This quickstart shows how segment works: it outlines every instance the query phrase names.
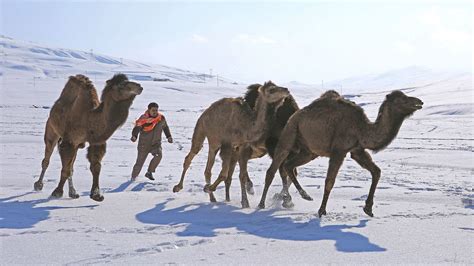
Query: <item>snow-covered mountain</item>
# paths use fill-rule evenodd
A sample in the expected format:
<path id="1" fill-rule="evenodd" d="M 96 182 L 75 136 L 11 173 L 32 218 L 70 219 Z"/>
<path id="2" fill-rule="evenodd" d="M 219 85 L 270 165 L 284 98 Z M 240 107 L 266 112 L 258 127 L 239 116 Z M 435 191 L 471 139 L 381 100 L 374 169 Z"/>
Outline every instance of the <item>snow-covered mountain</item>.
<path id="1" fill-rule="evenodd" d="M 17 40 L 4 36 L 0 36 L 1 75 L 5 75 L 22 77 L 51 78 L 62 78 L 67 76 L 81 73 L 97 79 L 106 79 L 115 73 L 124 73 L 134 80 L 176 81 L 203 82 L 210 81 L 212 78 L 215 82 L 216 77 L 208 74 L 195 72 L 167 66 L 155 64 L 147 64 L 128 59 L 109 56 L 90 52 L 59 48 L 53 48 L 28 42 Z M 219 82 L 230 82 L 230 80 L 219 77 Z"/>
<path id="2" fill-rule="evenodd" d="M 427 86 L 441 82 L 459 80 L 472 80 L 472 73 L 466 72 L 442 71 L 420 66 L 411 66 L 403 68 L 396 69 L 380 73 L 351 77 L 339 80 L 331 81 L 323 85 L 325 88 L 340 89 L 344 91 L 357 92 L 373 92 L 388 91 L 402 88 L 413 87 Z"/>

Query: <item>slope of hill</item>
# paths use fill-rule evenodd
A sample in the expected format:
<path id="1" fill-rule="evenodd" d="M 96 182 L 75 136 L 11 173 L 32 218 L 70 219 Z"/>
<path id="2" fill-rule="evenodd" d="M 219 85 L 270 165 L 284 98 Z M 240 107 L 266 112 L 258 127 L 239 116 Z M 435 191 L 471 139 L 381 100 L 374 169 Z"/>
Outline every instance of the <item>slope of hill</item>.
<path id="1" fill-rule="evenodd" d="M 108 56 L 89 52 L 58 48 L 53 48 L 13 39 L 4 36 L 0 36 L 0 54 L 2 58 L 1 63 L 2 68 L 0 74 L 15 77 L 59 78 L 67 77 L 67 76 L 80 73 L 94 77 L 96 79 L 105 79 L 118 72 L 124 73 L 134 80 L 184 81 L 195 82 L 206 82 L 217 77 L 206 74 L 194 72 L 162 65 L 146 64 L 127 59 Z M 224 78 L 219 78 L 221 82 L 230 82 Z"/>

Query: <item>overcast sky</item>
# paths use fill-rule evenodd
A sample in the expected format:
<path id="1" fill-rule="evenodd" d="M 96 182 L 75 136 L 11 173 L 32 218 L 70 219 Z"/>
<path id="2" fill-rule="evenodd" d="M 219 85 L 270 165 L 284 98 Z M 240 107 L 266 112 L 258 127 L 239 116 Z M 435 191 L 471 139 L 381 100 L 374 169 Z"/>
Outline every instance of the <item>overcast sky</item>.
<path id="1" fill-rule="evenodd" d="M 11 1 L 1 0 L 1 34 L 17 39 L 35 42 L 49 46 L 84 50 L 151 63 L 163 64 L 206 73 L 212 68 L 214 72 L 238 81 L 259 82 L 270 79 L 281 81 L 298 81 L 308 83 L 320 83 L 321 79 L 330 80 L 369 73 L 377 73 L 392 69 L 415 65 L 425 66 L 437 69 L 471 71 L 473 58 L 472 47 L 472 37 L 473 9 L 471 1 L 318 1 L 294 3 L 270 1 L 257 3 L 245 2 L 210 2 L 188 1 L 178 3 L 166 1 Z"/>

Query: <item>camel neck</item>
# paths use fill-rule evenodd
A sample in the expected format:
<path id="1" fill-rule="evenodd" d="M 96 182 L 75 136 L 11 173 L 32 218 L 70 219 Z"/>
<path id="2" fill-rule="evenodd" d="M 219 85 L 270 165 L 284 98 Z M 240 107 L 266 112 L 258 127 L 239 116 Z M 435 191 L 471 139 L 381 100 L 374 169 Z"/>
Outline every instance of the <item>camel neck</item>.
<path id="1" fill-rule="evenodd" d="M 381 106 L 379 110 L 378 117 L 374 123 L 369 123 L 366 129 L 366 134 L 361 134 L 364 136 L 362 143 L 364 147 L 372 150 L 377 152 L 387 147 L 391 143 L 398 133 L 402 124 L 404 120 L 403 116 L 395 113 L 390 110 L 385 102 Z"/>
<path id="2" fill-rule="evenodd" d="M 257 99 L 255 108 L 256 116 L 254 120 L 251 124 L 251 129 L 249 130 L 248 139 L 251 140 L 250 142 L 258 141 L 266 132 L 268 127 L 267 122 L 268 119 L 271 112 L 268 111 L 269 107 L 269 105 L 263 98 L 263 97 L 262 93 L 259 93 L 259 97 Z"/>
<path id="3" fill-rule="evenodd" d="M 112 99 L 108 99 L 103 102 L 100 105 L 97 109 L 97 116 L 98 124 L 104 125 L 96 130 L 96 141 L 107 140 L 115 131 L 119 127 L 125 122 L 128 116 L 130 106 L 132 102 L 127 100 L 118 102 L 112 100 Z"/>

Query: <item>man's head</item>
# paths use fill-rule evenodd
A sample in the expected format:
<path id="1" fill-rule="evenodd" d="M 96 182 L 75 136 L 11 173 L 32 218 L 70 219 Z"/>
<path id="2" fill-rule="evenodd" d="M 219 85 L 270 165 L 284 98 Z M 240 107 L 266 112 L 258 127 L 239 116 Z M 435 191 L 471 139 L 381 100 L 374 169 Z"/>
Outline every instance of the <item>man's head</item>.
<path id="1" fill-rule="evenodd" d="M 151 102 L 148 106 L 148 112 L 151 117 L 156 117 L 158 114 L 158 109 L 159 107 L 157 103 L 153 102 Z"/>

